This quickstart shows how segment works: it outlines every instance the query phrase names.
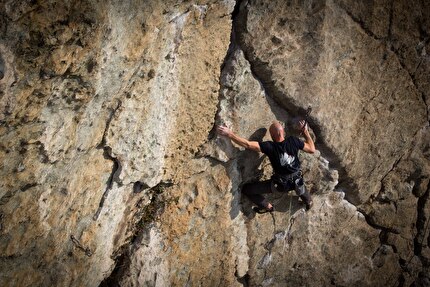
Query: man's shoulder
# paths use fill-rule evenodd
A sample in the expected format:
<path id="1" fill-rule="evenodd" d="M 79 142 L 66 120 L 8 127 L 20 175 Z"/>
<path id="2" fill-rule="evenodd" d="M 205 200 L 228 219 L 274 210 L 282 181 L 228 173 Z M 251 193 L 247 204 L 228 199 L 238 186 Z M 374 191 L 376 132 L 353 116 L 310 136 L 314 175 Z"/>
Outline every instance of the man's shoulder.
<path id="1" fill-rule="evenodd" d="M 297 140 L 300 140 L 297 137 L 293 136 L 289 135 L 291 136 L 289 136 L 286 138 L 285 139 L 283 142 L 285 144 L 291 144 L 297 142 Z"/>
<path id="2" fill-rule="evenodd" d="M 290 135 L 285 139 L 284 143 L 288 145 L 292 145 L 300 149 L 304 148 L 303 147 L 303 143 L 298 137 Z"/>
<path id="3" fill-rule="evenodd" d="M 260 147 L 263 153 L 266 153 L 273 149 L 274 142 L 270 141 L 261 141 L 263 142 L 259 142 Z"/>
<path id="4" fill-rule="evenodd" d="M 271 141 L 263 141 L 259 142 L 260 147 L 263 146 L 269 147 L 273 146 L 273 142 Z"/>

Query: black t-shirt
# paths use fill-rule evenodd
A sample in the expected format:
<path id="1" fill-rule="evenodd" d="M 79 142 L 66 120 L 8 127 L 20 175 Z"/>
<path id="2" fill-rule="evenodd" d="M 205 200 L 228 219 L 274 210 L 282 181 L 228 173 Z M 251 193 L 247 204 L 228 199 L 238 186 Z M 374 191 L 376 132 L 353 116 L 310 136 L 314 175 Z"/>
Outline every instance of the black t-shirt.
<path id="1" fill-rule="evenodd" d="M 298 137 L 290 136 L 282 142 L 273 142 L 271 141 L 259 142 L 260 150 L 269 157 L 271 163 L 275 173 L 281 175 L 287 175 L 295 172 L 300 170 L 300 162 L 298 156 L 298 150 L 302 150 L 304 147 L 304 142 L 297 138 Z"/>

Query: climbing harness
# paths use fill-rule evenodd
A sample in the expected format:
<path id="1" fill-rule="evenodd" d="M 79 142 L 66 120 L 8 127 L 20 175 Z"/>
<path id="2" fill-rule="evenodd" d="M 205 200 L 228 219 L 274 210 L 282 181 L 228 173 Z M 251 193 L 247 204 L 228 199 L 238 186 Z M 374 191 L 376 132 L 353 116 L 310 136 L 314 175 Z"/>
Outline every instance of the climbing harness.
<path id="1" fill-rule="evenodd" d="M 293 186 L 296 193 L 299 196 L 303 195 L 305 191 L 304 183 L 302 175 L 303 175 L 302 171 L 300 170 L 296 172 L 288 175 L 280 175 L 276 174 L 272 175 L 271 181 L 272 185 L 272 191 L 274 199 L 272 205 L 278 205 L 281 200 L 283 199 L 284 195 L 289 193 L 290 189 L 286 191 L 286 187 L 291 187 Z M 282 185 L 282 192 L 277 188 Z M 291 205 L 291 198 L 290 203 Z"/>
<path id="2" fill-rule="evenodd" d="M 293 173 L 286 175 L 273 174 L 271 178 L 271 179 L 275 184 L 281 185 L 285 185 L 289 183 L 287 182 L 294 183 L 297 178 L 301 178 L 303 174 L 301 170 L 300 170 Z"/>

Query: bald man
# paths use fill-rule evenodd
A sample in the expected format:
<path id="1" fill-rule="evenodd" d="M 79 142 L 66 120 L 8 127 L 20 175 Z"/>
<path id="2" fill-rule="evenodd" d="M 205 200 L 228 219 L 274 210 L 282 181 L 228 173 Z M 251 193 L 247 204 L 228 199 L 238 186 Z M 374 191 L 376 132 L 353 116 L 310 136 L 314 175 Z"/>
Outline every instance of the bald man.
<path id="1" fill-rule="evenodd" d="M 237 144 L 245 148 L 258 152 L 262 152 L 268 156 L 274 172 L 270 180 L 243 185 L 242 191 L 253 203 L 258 206 L 253 209 L 259 213 L 271 212 L 274 210 L 273 205 L 261 194 L 273 192 L 275 189 L 282 192 L 286 192 L 294 189 L 305 204 L 307 210 L 311 208 L 312 204 L 312 200 L 309 192 L 305 189 L 298 155 L 299 150 L 309 153 L 315 153 L 315 145 L 310 135 L 306 124 L 303 120 L 299 124 L 302 129 L 305 140 L 304 142 L 297 137 L 291 136 L 286 138 L 284 128 L 278 121 L 274 121 L 271 125 L 269 129 L 270 134 L 273 141 L 258 142 L 256 141 L 250 141 L 235 134 L 229 129 L 223 126 L 218 126 L 217 130 L 220 135 L 228 137 Z"/>

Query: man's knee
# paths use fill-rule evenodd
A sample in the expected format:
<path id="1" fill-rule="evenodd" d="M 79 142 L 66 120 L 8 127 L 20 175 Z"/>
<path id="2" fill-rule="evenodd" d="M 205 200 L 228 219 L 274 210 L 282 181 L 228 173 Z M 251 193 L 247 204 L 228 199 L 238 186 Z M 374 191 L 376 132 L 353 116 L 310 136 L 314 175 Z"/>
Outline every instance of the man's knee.
<path id="1" fill-rule="evenodd" d="M 266 180 L 264 181 L 251 183 L 247 183 L 243 185 L 242 189 L 242 193 L 246 195 L 263 194 L 272 192 L 271 186 L 271 182 L 270 180 Z"/>
<path id="2" fill-rule="evenodd" d="M 241 191 L 244 194 L 250 194 L 252 190 L 251 185 L 250 183 L 247 183 L 243 185 Z"/>
<path id="3" fill-rule="evenodd" d="M 294 188 L 297 195 L 300 196 L 306 193 L 306 191 L 304 183 L 303 178 L 296 178 L 294 182 Z"/>

